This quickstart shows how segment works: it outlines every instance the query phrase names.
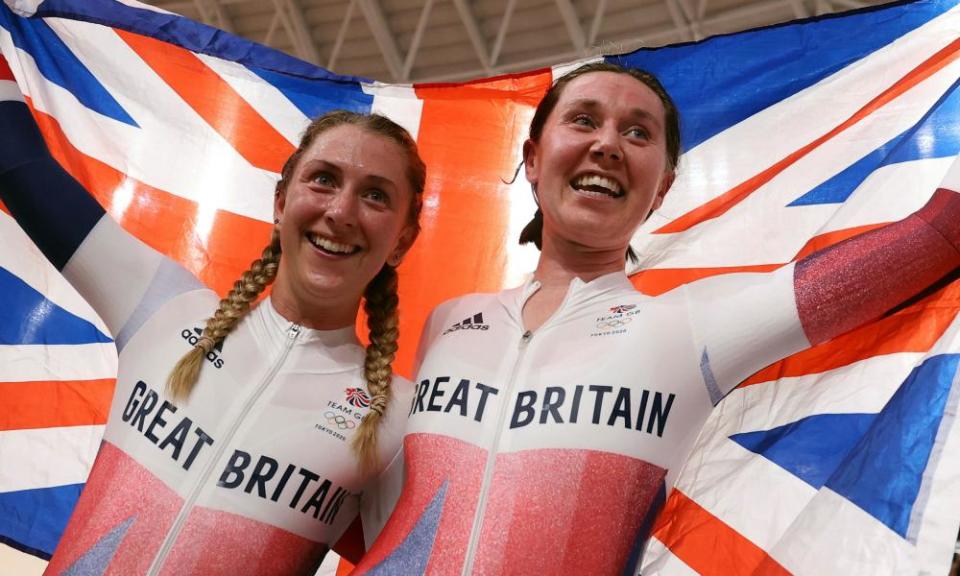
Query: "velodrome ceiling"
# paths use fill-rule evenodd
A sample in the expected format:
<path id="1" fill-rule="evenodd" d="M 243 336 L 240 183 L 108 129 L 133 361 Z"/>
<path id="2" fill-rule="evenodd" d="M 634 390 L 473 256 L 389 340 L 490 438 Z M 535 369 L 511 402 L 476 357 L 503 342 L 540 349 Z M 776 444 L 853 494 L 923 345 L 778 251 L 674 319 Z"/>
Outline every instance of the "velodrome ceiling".
<path id="1" fill-rule="evenodd" d="M 885 3 L 880 0 L 148 0 L 149 4 L 198 20 L 286 52 L 336 72 L 390 82 L 458 81 L 532 69 L 603 53 L 617 53 L 687 41 L 792 20 Z"/>

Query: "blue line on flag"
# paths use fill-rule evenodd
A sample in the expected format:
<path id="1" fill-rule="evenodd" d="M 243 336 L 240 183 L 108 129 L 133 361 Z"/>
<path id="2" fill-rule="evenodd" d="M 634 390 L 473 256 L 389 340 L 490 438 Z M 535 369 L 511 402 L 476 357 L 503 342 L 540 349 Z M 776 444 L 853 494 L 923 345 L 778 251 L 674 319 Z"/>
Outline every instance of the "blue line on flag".
<path id="1" fill-rule="evenodd" d="M 680 112 L 683 148 L 688 150 L 753 115 L 805 89 L 894 41 L 956 6 L 955 0 L 917 0 L 894 5 L 867 8 L 858 12 L 825 16 L 780 24 L 761 29 L 713 37 L 700 42 L 653 49 L 642 49 L 626 55 L 608 56 L 605 60 L 645 69 L 657 75 L 673 98 Z M 857 30 L 855 38 L 851 38 L 851 30 Z"/>
<path id="2" fill-rule="evenodd" d="M 931 357 L 914 369 L 877 417 L 868 431 L 826 484 L 828 488 L 852 502 L 902 536 L 906 538 L 914 504 L 918 497 L 944 413 L 944 409 L 960 362 L 960 354 L 945 354 Z"/>
<path id="3" fill-rule="evenodd" d="M 918 160 L 951 157 L 960 153 L 960 127 L 955 120 L 960 114 L 960 81 L 957 81 L 917 124 L 891 139 L 847 168 L 793 201 L 788 206 L 842 203 L 868 178 L 873 171 L 883 166 Z"/>
<path id="4" fill-rule="evenodd" d="M 791 423 L 766 430 L 734 434 L 729 438 L 747 449 L 768 459 L 813 487 L 818 489 L 822 487 L 876 418 L 876 414 L 823 414 L 807 417 Z"/>
<path id="5" fill-rule="evenodd" d="M 50 558 L 65 529 L 69 518 L 80 494 L 83 484 L 74 484 L 64 486 L 0 493 L 0 508 L 4 513 L 0 518 L 0 541 L 20 550 L 46 559 Z"/>
<path id="6" fill-rule="evenodd" d="M 30 54 L 41 74 L 49 81 L 67 90 L 76 97 L 78 101 L 88 108 L 103 115 L 133 126 L 139 127 L 135 121 L 112 96 L 109 92 L 43 20 L 23 18 L 12 13 L 6 5 L 1 5 L 0 10 L 0 26 L 8 30 L 16 47 Z"/>
<path id="7" fill-rule="evenodd" d="M 60 17 L 96 23 L 148 36 L 195 52 L 213 56 L 247 65 L 251 64 L 278 72 L 314 79 L 322 79 L 350 83 L 358 83 L 366 80 L 358 77 L 337 75 L 324 69 L 276 50 L 172 13 L 164 13 L 131 6 L 110 0 L 46 0 L 37 8 L 36 17 Z"/>
<path id="8" fill-rule="evenodd" d="M 332 82 L 320 80 L 311 80 L 275 72 L 256 66 L 247 66 L 251 71 L 283 93 L 307 118 L 314 118 L 330 110 L 345 109 L 360 113 L 370 113 L 374 97 L 363 92 L 359 84 L 343 82 Z"/>
<path id="9" fill-rule="evenodd" d="M 45 344 L 50 345 L 71 344 L 107 343 L 113 341 L 87 320 L 78 317 L 59 307 L 21 279 L 0 266 L 0 292 L 4 297 L 4 305 L 0 307 L 0 344 L 9 345 L 26 345 Z"/>

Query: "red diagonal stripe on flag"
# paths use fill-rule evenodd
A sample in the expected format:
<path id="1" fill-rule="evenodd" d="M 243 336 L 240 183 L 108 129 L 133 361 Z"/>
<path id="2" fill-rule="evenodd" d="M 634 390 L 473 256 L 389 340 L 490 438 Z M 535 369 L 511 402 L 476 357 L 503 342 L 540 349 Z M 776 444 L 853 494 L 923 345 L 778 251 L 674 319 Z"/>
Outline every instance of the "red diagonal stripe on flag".
<path id="1" fill-rule="evenodd" d="M 738 273 L 759 273 L 770 272 L 783 266 L 782 263 L 721 267 L 644 269 L 629 277 L 633 284 L 640 292 L 653 296 L 662 294 L 682 285 L 718 275 Z M 817 251 L 858 235 L 886 225 L 881 223 L 853 227 L 825 233 L 811 238 L 797 254 L 793 261 L 799 260 Z"/>
<path id="2" fill-rule="evenodd" d="M 740 273 L 762 273 L 774 271 L 785 264 L 762 264 L 757 265 L 722 267 L 650 269 L 640 271 L 630 277 L 631 282 L 640 292 L 652 296 L 660 295 L 682 285 L 717 275 Z"/>
<path id="3" fill-rule="evenodd" d="M 167 256 L 179 262 L 219 294 L 226 294 L 240 275 L 259 254 L 270 238 L 271 224 L 222 210 L 217 210 L 209 237 L 204 241 L 194 234 L 199 207 L 196 203 L 138 181 L 102 162 L 83 153 L 70 143 L 56 119 L 35 109 L 28 97 L 28 102 L 54 158 L 102 204 L 108 212 L 112 211 L 115 192 L 123 188 L 133 188 L 133 198 L 122 214 L 111 212 L 125 229 Z"/>
<path id="4" fill-rule="evenodd" d="M 673 489 L 654 526 L 653 535 L 677 557 L 702 576 L 726 576 L 751 575 L 763 565 L 763 574 L 770 576 L 789 576 L 789 572 L 773 560 L 758 546 L 685 495 L 679 489 Z"/>
<path id="5" fill-rule="evenodd" d="M 797 161 L 831 139 L 862 120 L 950 63 L 960 55 L 960 38 L 952 42 L 912 70 L 901 79 L 872 100 L 846 120 L 819 138 L 789 155 L 782 160 L 725 193 L 677 218 L 654 232 L 660 234 L 683 232 L 702 222 L 719 217 L 735 206 Z"/>
<path id="6" fill-rule="evenodd" d="M 48 428 L 52 427 L 105 424 L 110 406 L 115 383 L 115 378 L 104 379 L 56 381 L 0 382 L 0 431 L 9 430 Z"/>
<path id="7" fill-rule="evenodd" d="M 848 228 L 825 233 L 811 238 L 798 253 L 793 260 L 799 260 L 822 249 L 833 245 L 847 239 L 858 235 L 887 225 L 889 223 L 878 223 Z"/>
<path id="8" fill-rule="evenodd" d="M 117 29 L 117 34 L 196 112 L 218 133 L 225 139 L 252 165 L 268 171 L 279 173 L 285 161 L 296 148 L 267 121 L 225 81 L 192 52 L 158 40 Z"/>
<path id="9" fill-rule="evenodd" d="M 429 168 L 424 197 L 420 236 L 399 269 L 400 299 L 405 310 L 429 311 L 445 300 L 470 292 L 494 292 L 502 287 L 507 254 L 503 246 L 510 219 L 511 200 L 509 185 L 489 188 L 491 174 L 508 180 L 516 167 L 517 154 L 526 131 L 512 123 L 504 126 L 504 118 L 530 118 L 536 104 L 552 82 L 551 70 L 541 70 L 462 85 L 432 85 L 415 87 L 417 97 L 423 101 L 418 140 L 419 152 Z M 404 314 L 401 318 L 401 345 L 394 368 L 399 374 L 410 375 L 417 341 L 425 319 L 422 315 Z"/>
<path id="10" fill-rule="evenodd" d="M 0 53 L 0 80 L 8 80 L 12 81 L 15 80 L 14 76 L 8 62 L 4 56 Z"/>
<path id="11" fill-rule="evenodd" d="M 771 381 L 785 377 L 794 377 L 825 372 L 879 355 L 906 352 L 927 352 L 950 326 L 960 307 L 960 284 L 953 283 L 940 291 L 898 312 L 768 366 L 741 383 L 739 388 Z"/>

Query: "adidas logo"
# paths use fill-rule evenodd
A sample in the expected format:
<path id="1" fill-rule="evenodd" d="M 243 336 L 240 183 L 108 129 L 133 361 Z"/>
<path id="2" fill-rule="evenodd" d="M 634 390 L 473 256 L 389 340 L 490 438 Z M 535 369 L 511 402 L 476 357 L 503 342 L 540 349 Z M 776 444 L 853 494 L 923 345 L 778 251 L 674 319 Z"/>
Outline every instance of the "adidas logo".
<path id="1" fill-rule="evenodd" d="M 206 360 L 210 362 L 218 369 L 224 365 L 224 361 L 220 356 L 223 350 L 223 341 L 219 341 L 215 345 L 213 350 L 206 354 Z M 196 345 L 202 333 L 202 329 L 195 327 L 192 329 L 183 329 L 180 336 L 192 346 Z"/>
<path id="2" fill-rule="evenodd" d="M 443 335 L 460 330 L 480 330 L 485 331 L 489 329 L 489 325 L 484 324 L 482 313 L 475 314 L 475 315 L 455 324 L 444 332 Z"/>

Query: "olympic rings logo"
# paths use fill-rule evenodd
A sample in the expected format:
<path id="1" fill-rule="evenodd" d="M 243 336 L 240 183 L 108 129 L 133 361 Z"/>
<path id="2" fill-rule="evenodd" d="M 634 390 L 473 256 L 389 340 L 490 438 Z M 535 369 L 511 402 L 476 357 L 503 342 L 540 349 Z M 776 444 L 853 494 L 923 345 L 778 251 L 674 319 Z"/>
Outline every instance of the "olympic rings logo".
<path id="1" fill-rule="evenodd" d="M 324 413 L 329 425 L 336 425 L 341 430 L 351 429 L 356 426 L 355 422 L 339 414 L 338 415 L 330 411 Z"/>
<path id="2" fill-rule="evenodd" d="M 629 324 L 632 320 L 632 318 L 622 318 L 618 319 L 602 320 L 597 322 L 596 326 L 598 329 L 609 328 L 617 328 Z"/>

